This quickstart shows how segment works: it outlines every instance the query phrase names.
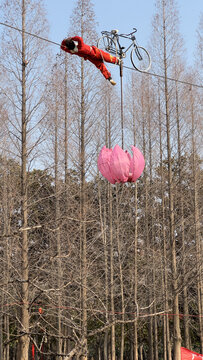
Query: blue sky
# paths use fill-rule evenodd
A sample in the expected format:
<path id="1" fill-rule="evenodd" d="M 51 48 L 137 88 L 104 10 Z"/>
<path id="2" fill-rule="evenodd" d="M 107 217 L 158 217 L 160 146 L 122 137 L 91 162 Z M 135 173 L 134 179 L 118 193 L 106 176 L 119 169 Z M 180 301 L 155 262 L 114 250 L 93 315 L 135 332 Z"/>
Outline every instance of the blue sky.
<path id="1" fill-rule="evenodd" d="M 151 24 L 153 15 L 155 12 L 155 0 L 100 0 L 92 0 L 94 7 L 96 18 L 99 24 L 98 27 L 98 31 L 109 30 L 114 28 L 119 29 L 121 33 L 129 33 L 134 26 L 138 29 L 137 38 L 139 44 L 146 47 L 151 35 Z M 200 14 L 203 10 L 203 2 L 200 0 L 177 0 L 180 18 L 180 31 L 184 39 L 189 64 L 192 65 L 196 42 L 196 32 L 200 19 Z M 66 35 L 69 28 L 69 21 L 72 11 L 76 4 L 77 0 L 44 0 L 45 7 L 47 11 L 48 19 L 50 26 L 50 39 L 56 42 L 60 42 Z"/>

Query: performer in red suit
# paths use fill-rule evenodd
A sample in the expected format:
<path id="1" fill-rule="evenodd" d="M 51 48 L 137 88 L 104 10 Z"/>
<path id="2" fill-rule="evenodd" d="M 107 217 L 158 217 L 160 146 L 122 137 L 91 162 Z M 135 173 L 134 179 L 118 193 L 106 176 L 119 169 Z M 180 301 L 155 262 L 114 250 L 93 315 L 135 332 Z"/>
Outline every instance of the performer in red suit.
<path id="1" fill-rule="evenodd" d="M 115 64 L 120 64 L 120 59 L 107 53 L 100 49 L 99 49 L 95 46 L 90 46 L 84 43 L 83 39 L 78 36 L 74 36 L 76 37 L 67 38 L 62 41 L 61 45 L 61 49 L 71 54 L 75 54 L 93 63 L 101 72 L 106 79 L 109 80 L 112 85 L 116 85 L 116 82 L 111 78 L 111 74 L 107 69 L 104 63 L 104 61 Z"/>

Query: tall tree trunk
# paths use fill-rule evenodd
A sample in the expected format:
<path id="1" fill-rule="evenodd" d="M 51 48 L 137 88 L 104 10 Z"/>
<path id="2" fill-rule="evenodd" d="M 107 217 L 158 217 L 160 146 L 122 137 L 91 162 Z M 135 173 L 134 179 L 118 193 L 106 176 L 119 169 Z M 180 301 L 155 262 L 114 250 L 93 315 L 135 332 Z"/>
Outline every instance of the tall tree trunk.
<path id="1" fill-rule="evenodd" d="M 203 254 L 202 244 L 200 236 L 200 221 L 199 212 L 198 189 L 198 185 L 197 162 L 197 154 L 196 149 L 194 129 L 195 129 L 194 122 L 195 121 L 194 116 L 194 101 L 192 92 L 191 88 L 191 109 L 192 131 L 192 162 L 193 178 L 194 200 L 194 223 L 195 235 L 196 253 L 197 275 L 197 291 L 198 301 L 199 323 L 199 329 L 200 339 L 201 353 L 203 353 L 203 321 L 202 317 L 203 311 L 203 289 L 202 268 L 202 252 Z"/>
<path id="2" fill-rule="evenodd" d="M 58 304 L 57 324 L 58 334 L 57 349 L 57 353 L 60 354 L 62 353 L 62 337 L 61 339 L 62 333 L 61 313 L 62 301 L 61 287 L 62 277 L 61 254 L 61 242 L 60 225 L 59 221 L 60 217 L 59 191 L 59 187 L 58 164 L 58 111 L 58 97 L 57 92 L 58 90 L 56 88 L 56 100 L 55 123 L 55 220 L 56 230 L 57 260 L 56 269 L 57 267 L 57 276 L 58 298 Z M 57 360 L 60 360 L 61 356 L 58 356 Z"/>
<path id="3" fill-rule="evenodd" d="M 124 341 L 125 337 L 124 326 L 125 313 L 124 294 L 124 285 L 123 278 L 122 259 L 122 253 L 121 246 L 120 233 L 119 228 L 120 230 L 120 224 L 119 219 L 120 221 L 119 212 L 119 186 L 117 183 L 116 190 L 116 224 L 117 228 L 116 235 L 117 239 L 118 259 L 119 268 L 120 284 L 121 307 L 122 317 L 121 332 L 120 339 L 121 343 L 120 350 L 120 360 L 123 360 L 124 354 Z M 121 199 L 122 197 L 122 190 L 120 193 Z"/>
<path id="4" fill-rule="evenodd" d="M 134 304 L 137 310 L 137 301 L 138 281 L 138 232 L 138 206 L 137 201 L 138 203 L 138 198 L 137 193 L 138 195 L 137 186 L 137 182 L 135 183 L 134 192 L 134 242 Z M 134 352 L 133 350 L 134 356 L 134 360 L 138 360 L 138 333 L 137 335 L 138 319 L 136 315 L 134 323 L 134 342 L 133 340 L 134 347 Z M 134 146 L 136 146 L 136 137 L 135 116 L 135 112 L 133 108 L 133 126 L 134 142 Z"/>
<path id="5" fill-rule="evenodd" d="M 147 112 L 148 128 L 149 150 L 149 179 L 150 183 L 149 190 L 149 202 L 152 206 L 149 205 L 149 219 L 150 227 L 149 231 L 152 249 L 152 282 L 151 299 L 153 299 L 153 312 L 156 313 L 157 302 L 156 297 L 156 286 L 155 263 L 155 251 L 156 253 L 154 237 L 155 239 L 154 228 L 154 221 L 155 215 L 153 205 L 153 195 L 154 197 L 153 190 L 153 179 L 152 175 L 153 171 L 152 154 L 152 131 L 151 116 L 152 112 L 150 108 L 150 99 L 152 98 L 152 94 L 150 94 L 149 83 L 148 81 L 147 83 Z M 158 339 L 157 324 L 157 320 L 156 316 L 155 316 L 151 318 L 153 330 L 154 337 L 153 346 L 153 352 L 154 360 L 158 360 Z"/>
<path id="6" fill-rule="evenodd" d="M 9 183 L 10 181 L 8 173 L 10 172 L 8 168 L 9 164 L 7 164 L 6 158 L 4 158 L 3 175 L 3 200 L 2 198 L 3 206 L 3 235 L 5 236 L 4 240 L 5 246 L 4 244 L 5 257 L 4 255 L 5 261 L 4 271 L 5 287 L 5 297 L 2 293 L 2 303 L 8 303 L 8 298 L 7 294 L 9 294 L 9 289 L 10 267 L 10 232 L 9 209 Z M 9 323 L 9 316 L 8 311 L 6 311 L 3 319 L 2 315 L 2 320 L 4 319 L 4 322 L 2 321 L 2 331 L 4 327 L 4 329 L 6 344 L 3 350 L 3 341 L 2 344 L 2 360 L 9 360 L 10 345 L 9 342 L 10 338 Z M 2 313 L 3 315 L 3 310 Z"/>
<path id="7" fill-rule="evenodd" d="M 104 260 L 105 282 L 105 297 L 106 317 L 106 321 L 108 324 L 109 320 L 109 285 L 108 254 L 107 230 L 106 232 L 107 225 L 107 208 L 106 204 L 108 197 L 108 184 L 105 184 L 104 193 L 104 198 L 106 199 L 105 203 L 103 207 L 103 213 L 102 215 L 101 190 L 100 183 L 99 181 L 98 189 L 99 197 L 100 219 L 102 235 L 104 251 Z M 108 148 L 108 97 L 105 97 L 105 143 Z M 103 354 L 104 360 L 108 360 L 109 359 L 108 350 L 108 344 L 109 340 L 108 329 L 105 331 L 104 338 L 104 343 Z"/>
<path id="8" fill-rule="evenodd" d="M 3 312 L 4 298 L 2 293 L 1 298 L 1 302 L 0 309 L 1 313 L 0 318 L 0 358 L 4 360 L 3 355 Z"/>
<path id="9" fill-rule="evenodd" d="M 177 197 L 179 198 L 180 210 L 180 217 L 181 217 L 180 221 L 181 225 L 181 235 L 182 251 L 183 281 L 184 285 L 183 290 L 183 298 L 184 320 L 184 332 L 185 344 L 186 348 L 190 348 L 189 322 L 188 297 L 187 292 L 187 288 L 185 276 L 186 272 L 186 264 L 185 243 L 185 230 L 183 201 L 182 182 L 182 172 L 181 151 L 180 129 L 179 103 L 178 94 L 177 82 L 176 85 L 176 117 L 178 141 L 178 160 L 179 180 Z"/>
<path id="10" fill-rule="evenodd" d="M 155 271 L 156 267 L 155 256 L 156 251 L 155 244 L 155 235 L 153 229 L 152 232 L 153 250 L 153 255 L 152 259 L 153 263 L 153 291 L 154 299 L 153 310 L 155 314 L 156 314 L 157 310 L 157 306 L 156 291 L 156 276 Z M 154 360 L 158 360 L 158 329 L 157 320 L 157 316 L 155 315 L 153 318 L 154 336 Z M 154 217 L 154 211 L 152 211 L 152 217 Z M 152 230 L 153 228 L 153 224 L 152 225 Z M 153 222 L 153 220 L 151 221 Z"/>
<path id="11" fill-rule="evenodd" d="M 65 224 L 64 229 L 66 245 L 66 252 L 70 254 L 71 251 L 69 235 L 68 230 L 68 181 L 69 183 L 68 174 L 68 58 L 66 53 L 65 52 L 64 59 L 64 167 L 65 189 Z M 65 352 L 65 347 L 68 354 L 71 350 L 71 344 L 69 339 L 67 339 L 64 343 L 64 354 Z M 68 326 L 67 330 L 65 330 L 70 337 L 72 334 L 71 328 Z M 69 313 L 67 316 L 70 317 Z"/>
<path id="12" fill-rule="evenodd" d="M 103 208 L 103 212 L 102 214 L 102 209 L 101 192 L 100 181 L 98 184 L 98 196 L 99 202 L 100 220 L 102 236 L 104 252 L 104 262 L 105 282 L 105 299 L 106 317 L 106 321 L 108 324 L 109 320 L 109 292 L 108 285 L 109 287 L 108 280 L 108 248 L 107 244 L 106 223 L 107 218 L 106 209 L 106 205 L 104 204 Z M 104 337 L 104 347 L 103 351 L 104 355 L 104 360 L 108 360 L 108 328 L 105 332 Z M 106 195 L 105 198 L 107 198 Z M 106 186 L 105 189 L 106 191 Z"/>
<path id="13" fill-rule="evenodd" d="M 67 211 L 68 203 L 67 199 L 68 197 L 67 191 L 68 191 L 68 147 L 68 64 L 67 55 L 65 52 L 64 59 L 64 63 L 65 67 L 64 72 L 64 163 L 65 183 L 65 200 L 66 198 L 65 205 L 65 210 L 66 210 L 65 214 L 67 215 Z M 67 217 L 66 220 L 67 222 Z"/>
<path id="14" fill-rule="evenodd" d="M 145 232 L 145 244 L 146 258 L 148 258 L 149 250 L 150 252 L 149 239 L 149 203 L 148 205 L 149 191 L 148 177 L 147 173 L 146 168 L 145 166 L 144 173 L 144 177 L 145 205 L 144 203 L 145 209 L 145 226 L 144 224 Z M 153 359 L 153 321 L 152 317 L 150 317 L 148 325 L 148 360 Z M 142 94 L 142 124 L 143 146 L 143 154 L 145 159 L 146 157 L 146 134 L 145 129 L 146 123 L 145 125 L 144 104 L 144 94 Z M 148 292 L 147 296 L 148 304 L 152 303 L 151 302 L 151 282 L 149 278 L 147 280 Z M 152 311 L 151 306 L 150 308 L 150 314 Z"/>
<path id="15" fill-rule="evenodd" d="M 27 173 L 26 169 L 27 161 L 27 141 L 26 137 L 27 133 L 26 103 L 26 90 L 25 67 L 25 6 L 25 2 L 26 1 L 22 0 L 22 65 L 22 108 L 21 112 L 22 122 L 22 128 L 21 132 L 22 136 L 21 145 L 22 143 L 21 156 L 21 205 L 22 227 L 22 233 L 21 256 L 21 274 L 22 278 L 21 289 L 21 299 L 22 303 L 21 312 L 21 336 L 19 342 L 18 360 L 28 360 L 29 342 L 29 286 L 28 282 L 29 278 L 28 267 L 28 233 L 27 229 L 28 221 L 28 212 L 27 203 L 28 199 L 27 194 Z"/>
<path id="16" fill-rule="evenodd" d="M 161 187 L 161 197 L 162 201 L 161 208 L 161 221 L 162 227 L 163 249 L 163 260 L 164 282 L 164 306 L 166 314 L 167 314 L 164 321 L 164 341 L 167 341 L 164 345 L 164 350 L 165 348 L 166 352 L 164 352 L 164 360 L 171 360 L 171 345 L 169 329 L 169 323 L 168 312 L 169 308 L 168 301 L 168 283 L 167 262 L 167 256 L 166 237 L 165 226 L 166 228 L 165 219 L 165 200 L 164 195 L 165 191 L 164 187 L 163 170 L 163 158 L 162 153 L 163 155 L 162 140 L 162 130 L 161 113 L 160 98 L 160 94 L 159 96 L 158 102 L 159 124 L 159 133 L 160 155 L 160 165 Z"/>
<path id="17" fill-rule="evenodd" d="M 81 291 L 82 297 L 82 337 L 81 337 L 83 349 L 83 353 L 82 360 L 87 360 L 87 254 L 86 231 L 86 225 L 85 218 L 86 220 L 85 201 L 85 142 L 85 101 L 84 78 L 84 61 L 82 58 L 81 63 L 81 126 L 80 133 L 81 131 L 80 146 L 80 166 L 81 188 L 81 193 L 80 195 L 81 203 L 81 258 L 82 284 L 81 282 L 82 287 Z"/>
<path id="18" fill-rule="evenodd" d="M 113 232 L 113 204 L 112 187 L 110 183 L 108 183 L 107 188 L 108 210 L 107 208 L 108 214 L 109 239 L 109 244 L 110 274 L 109 278 L 110 282 L 110 298 L 111 316 L 111 320 L 112 324 L 111 329 L 111 343 L 109 349 L 109 353 L 111 353 L 112 354 L 108 356 L 113 360 L 116 360 L 116 346 L 115 329 L 115 325 L 114 323 L 115 319 L 114 296 L 114 255 Z M 109 149 L 110 147 L 111 149 L 111 97 L 108 93 L 107 102 L 106 125 L 105 130 L 106 128 L 106 143 Z"/>
<path id="19" fill-rule="evenodd" d="M 110 293 L 111 315 L 111 319 L 112 323 L 111 330 L 111 360 L 116 360 L 116 349 L 115 328 L 115 317 L 114 296 L 114 254 L 113 233 L 113 204 L 112 187 L 110 183 L 108 183 L 108 200 L 109 208 L 108 206 L 109 228 L 109 232 L 110 254 Z M 108 96 L 108 127 L 107 136 L 108 144 L 108 148 L 111 148 L 111 103 L 110 96 Z"/>
<path id="20" fill-rule="evenodd" d="M 174 358 L 177 360 L 181 360 L 181 338 L 179 318 L 179 309 L 178 286 L 178 279 L 176 259 L 176 246 L 174 232 L 174 202 L 173 198 L 174 194 L 173 191 L 172 172 L 171 149 L 170 126 L 169 104 L 168 91 L 167 68 L 166 38 L 166 29 L 165 8 L 165 4 L 164 0 L 162 1 L 163 11 L 163 30 L 164 52 L 164 73 L 165 79 L 164 83 L 165 87 L 164 91 L 165 95 L 165 110 L 166 118 L 167 140 L 167 148 L 168 170 L 168 181 L 169 203 L 169 217 L 170 239 L 171 251 L 172 265 L 173 299 L 174 323 Z"/>
<path id="21" fill-rule="evenodd" d="M 10 352 L 10 346 L 9 339 L 10 341 L 10 336 L 9 321 L 10 323 L 9 315 L 6 310 L 4 317 L 4 330 L 7 344 L 5 345 L 4 350 L 4 358 L 2 355 L 3 360 L 9 360 Z M 9 287 L 8 289 L 9 283 L 10 265 L 10 248 L 9 244 L 10 238 L 8 237 L 6 237 L 6 246 L 5 250 L 6 254 L 5 258 L 6 260 L 6 272 L 5 276 L 6 288 L 6 292 L 8 295 L 9 291 Z M 7 296 L 4 298 L 7 299 Z M 3 351 L 3 346 L 2 349 Z M 8 229 L 7 230 L 8 232 Z"/>
<path id="22" fill-rule="evenodd" d="M 134 212 L 135 210 L 134 219 L 134 305 L 137 311 L 137 298 L 138 280 L 138 255 L 137 257 L 138 249 L 138 215 L 137 217 L 138 211 L 137 200 L 138 198 L 137 193 L 137 183 L 135 183 L 134 192 L 134 205 L 135 203 Z M 136 313 L 134 324 L 134 336 L 133 345 L 134 351 L 133 349 L 134 356 L 134 360 L 138 360 L 138 336 L 137 332 L 138 322 L 137 314 Z M 135 145 L 135 140 L 134 143 Z"/>
<path id="23" fill-rule="evenodd" d="M 112 210 L 112 203 L 113 199 L 112 194 L 112 189 L 111 184 L 108 184 L 109 189 L 108 193 L 109 211 L 109 226 L 110 246 L 110 288 L 111 308 L 112 319 L 111 334 L 111 360 L 116 360 L 115 339 L 115 316 L 114 297 L 114 257 L 113 259 L 114 254 L 113 235 L 113 226 L 112 221 L 113 217 Z"/>

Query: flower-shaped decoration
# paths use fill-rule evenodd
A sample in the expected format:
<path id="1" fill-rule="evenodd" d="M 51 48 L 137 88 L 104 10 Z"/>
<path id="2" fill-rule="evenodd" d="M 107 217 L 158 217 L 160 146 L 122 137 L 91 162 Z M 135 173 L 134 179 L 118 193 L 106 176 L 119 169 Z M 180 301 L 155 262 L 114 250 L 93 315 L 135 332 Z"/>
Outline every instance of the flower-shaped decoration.
<path id="1" fill-rule="evenodd" d="M 145 161 L 143 156 L 139 149 L 133 146 L 132 147 L 133 157 L 129 154 L 127 150 L 125 151 L 120 148 L 118 144 L 113 149 L 109 149 L 104 146 L 101 150 L 98 159 L 98 167 L 100 172 L 109 182 L 113 184 L 117 183 L 134 182 L 139 178 L 143 171 L 145 165 Z"/>

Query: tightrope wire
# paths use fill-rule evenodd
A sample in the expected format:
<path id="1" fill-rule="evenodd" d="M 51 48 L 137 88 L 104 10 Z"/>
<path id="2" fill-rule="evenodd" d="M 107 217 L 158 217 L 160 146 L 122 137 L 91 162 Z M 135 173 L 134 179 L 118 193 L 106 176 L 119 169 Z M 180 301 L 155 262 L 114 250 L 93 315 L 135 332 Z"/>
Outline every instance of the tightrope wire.
<path id="1" fill-rule="evenodd" d="M 23 32 L 28 35 L 33 36 L 31 37 L 35 37 L 41 40 L 51 43 L 55 45 L 60 46 L 60 44 L 50 40 L 46 38 L 44 38 L 35 34 L 25 31 L 22 30 L 18 28 L 8 24 L 1 22 L 0 21 L 0 25 L 2 25 L 18 31 L 22 33 Z"/>
<path id="2" fill-rule="evenodd" d="M 3 22 L 0 22 L 0 25 L 2 25 L 18 31 L 22 33 L 23 32 L 26 34 L 39 39 L 50 43 L 58 46 L 62 45 L 58 43 L 48 39 L 26 31 L 24 31 L 18 28 Z M 200 88 L 203 88 L 203 85 L 196 84 L 181 80 L 176 79 L 169 77 L 167 77 L 167 79 L 173 81 L 184 84 Z M 163 78 L 166 78 L 162 75 L 160 75 L 153 73 L 147 72 L 143 72 L 142 74 L 146 74 L 148 75 L 157 77 L 165 79 Z M 131 70 L 136 71 L 136 69 L 126 66 L 123 65 L 123 67 L 128 69 Z"/>
<path id="3" fill-rule="evenodd" d="M 196 84 L 188 82 L 183 80 L 179 80 L 174 78 L 168 77 L 166 77 L 166 79 L 177 82 L 188 85 L 197 87 L 202 88 L 203 88 L 203 85 Z M 166 76 L 157 74 L 153 73 L 147 72 L 142 72 L 142 74 L 150 75 L 153 76 L 165 79 L 165 77 Z M 123 67 L 128 69 L 131 70 L 136 71 L 136 69 L 126 66 L 123 65 Z"/>

